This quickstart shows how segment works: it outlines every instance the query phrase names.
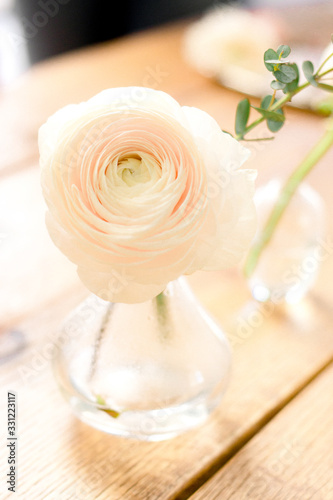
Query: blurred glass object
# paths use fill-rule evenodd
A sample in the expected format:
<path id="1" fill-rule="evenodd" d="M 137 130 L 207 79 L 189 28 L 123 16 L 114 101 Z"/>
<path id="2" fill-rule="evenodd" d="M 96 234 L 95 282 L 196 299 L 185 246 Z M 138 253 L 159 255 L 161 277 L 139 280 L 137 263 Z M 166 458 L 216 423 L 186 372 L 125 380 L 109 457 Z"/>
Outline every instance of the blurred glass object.
<path id="1" fill-rule="evenodd" d="M 320 265 L 328 256 L 327 243 L 324 238 L 325 224 L 325 215 L 324 206 L 320 196 L 308 184 L 304 183 L 300 185 L 278 225 L 271 240 L 263 252 L 253 274 L 249 280 L 249 284 L 253 297 L 260 302 L 270 300 L 275 303 L 296 303 L 306 294 L 313 284 L 317 276 Z M 260 231 L 263 227 L 275 203 L 279 197 L 282 186 L 281 180 L 275 179 L 256 191 L 255 200 L 258 216 L 258 230 L 256 238 L 260 238 Z"/>

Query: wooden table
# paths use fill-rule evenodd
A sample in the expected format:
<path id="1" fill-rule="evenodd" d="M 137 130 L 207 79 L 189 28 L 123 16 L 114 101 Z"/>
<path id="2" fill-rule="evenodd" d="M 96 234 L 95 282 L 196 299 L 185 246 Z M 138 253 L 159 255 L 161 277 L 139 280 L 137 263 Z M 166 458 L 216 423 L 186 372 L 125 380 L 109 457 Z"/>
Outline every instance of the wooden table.
<path id="1" fill-rule="evenodd" d="M 134 442 L 104 434 L 87 426 L 76 419 L 58 391 L 50 367 L 54 335 L 62 319 L 87 293 L 76 276 L 75 267 L 65 259 L 49 240 L 43 221 L 45 209 L 39 185 L 37 130 L 49 115 L 62 106 L 87 99 L 104 88 L 125 85 L 144 85 L 167 91 L 182 104 L 200 107 L 213 115 L 224 129 L 232 129 L 236 105 L 241 96 L 203 78 L 185 64 L 181 55 L 183 24 L 177 24 L 59 57 L 36 67 L 0 96 L 1 146 L 0 180 L 1 232 L 0 261 L 0 308 L 2 349 L 15 336 L 21 343 L 21 351 L 1 365 L 1 443 L 2 451 L 0 484 L 1 498 L 64 500 L 75 499 L 120 499 L 131 500 L 168 499 L 333 500 L 333 264 L 332 251 L 322 265 L 318 281 L 307 298 L 299 306 L 287 309 L 276 307 L 270 312 L 252 301 L 245 281 L 237 269 L 219 273 L 198 273 L 189 279 L 195 292 L 228 333 L 233 350 L 233 371 L 230 386 L 222 404 L 205 425 L 171 441 L 159 443 Z M 284 178 L 323 133 L 323 119 L 307 112 L 291 109 L 287 112 L 287 124 L 274 141 L 251 146 L 253 154 L 248 166 L 258 168 L 260 185 L 278 172 Z M 7 391 L 16 391 L 18 400 L 18 478 L 16 495 L 8 492 L 5 477 L 8 471 L 6 443 Z M 327 203 L 329 236 L 332 248 L 333 223 L 332 170 L 333 150 L 318 165 L 308 179 Z M 260 319 L 248 334 L 240 333 L 239 320 L 249 307 Z"/>

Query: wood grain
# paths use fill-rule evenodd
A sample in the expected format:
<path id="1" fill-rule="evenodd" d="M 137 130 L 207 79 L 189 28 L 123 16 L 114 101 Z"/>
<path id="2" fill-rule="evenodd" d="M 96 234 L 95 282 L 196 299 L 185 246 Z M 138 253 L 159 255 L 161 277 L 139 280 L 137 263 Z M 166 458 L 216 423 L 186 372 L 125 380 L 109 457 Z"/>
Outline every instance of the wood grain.
<path id="1" fill-rule="evenodd" d="M 190 500 L 243 500 L 247 499 L 256 500 L 328 500 L 333 498 L 333 402 L 332 394 L 333 380 L 333 366 L 322 374 L 284 409 L 237 454 L 209 481 L 192 496 Z"/>
<path id="2" fill-rule="evenodd" d="M 308 317 L 306 321 L 278 311 L 269 317 L 246 338 L 240 338 L 235 342 L 236 330 L 228 332 L 234 347 L 234 366 L 231 384 L 223 403 L 206 425 L 171 441 L 156 444 L 132 442 L 103 434 L 76 420 L 58 392 L 50 368 L 50 361 L 55 333 L 61 319 L 79 299 L 72 294 L 66 294 L 51 307 L 49 307 L 17 327 L 26 335 L 28 347 L 9 365 L 3 367 L 1 387 L 17 390 L 19 402 L 19 498 L 54 499 L 89 498 L 127 500 L 184 498 L 214 472 L 247 441 L 319 372 L 333 360 L 333 346 L 331 340 L 332 317 L 327 310 L 308 304 Z M 218 318 L 223 325 L 233 312 L 238 317 L 240 305 L 249 297 L 244 283 L 233 273 L 211 273 L 208 280 L 203 273 L 192 278 L 192 286 L 202 301 Z M 296 320 L 301 322 L 296 329 Z"/>

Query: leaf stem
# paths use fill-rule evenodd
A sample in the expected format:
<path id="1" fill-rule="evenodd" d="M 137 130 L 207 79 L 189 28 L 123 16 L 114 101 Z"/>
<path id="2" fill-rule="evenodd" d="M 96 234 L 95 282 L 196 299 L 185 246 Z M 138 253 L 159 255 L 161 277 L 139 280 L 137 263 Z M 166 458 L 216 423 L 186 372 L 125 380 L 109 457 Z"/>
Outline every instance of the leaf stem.
<path id="1" fill-rule="evenodd" d="M 312 84 L 308 81 L 289 92 L 284 96 L 282 97 L 273 104 L 269 106 L 268 111 L 276 111 L 280 109 L 283 105 L 292 100 L 293 97 L 303 90 Z M 241 133 L 239 133 L 234 136 L 236 140 L 244 140 L 244 136 L 247 134 L 258 125 L 266 120 L 265 116 L 261 116 L 245 128 L 245 130 Z M 317 71 L 314 75 L 317 82 L 324 76 L 332 72 L 333 72 L 333 68 L 326 70 L 322 73 L 319 72 L 327 61 L 333 56 L 333 52 L 321 65 Z M 275 98 L 276 92 L 274 90 L 273 96 L 271 96 Z M 274 100 L 272 97 L 271 104 Z"/>
<path id="2" fill-rule="evenodd" d="M 321 64 L 317 70 L 315 74 L 315 76 L 319 75 L 319 73 L 329 59 L 333 56 L 333 51 L 332 53 L 328 55 L 328 56 Z M 333 69 L 328 70 L 330 71 Z"/>
<path id="3" fill-rule="evenodd" d="M 271 137 L 257 138 L 245 139 L 244 137 L 243 141 L 247 142 L 251 142 L 266 141 L 272 140 L 276 137 L 272 136 Z"/>
<path id="4" fill-rule="evenodd" d="M 294 171 L 288 179 L 282 190 L 278 199 L 258 239 L 251 248 L 246 260 L 244 267 L 244 273 L 247 278 L 251 276 L 258 262 L 261 253 L 270 241 L 275 229 L 286 209 L 292 197 L 299 185 L 321 158 L 323 157 L 333 144 L 333 120 L 331 119 L 325 133 L 318 142 Z"/>
<path id="5" fill-rule="evenodd" d="M 318 80 L 319 80 L 324 76 L 332 72 L 333 70 L 333 68 L 331 68 L 329 69 L 324 71 L 323 73 L 319 74 L 315 73 L 315 75 L 314 75 L 317 81 Z"/>
<path id="6" fill-rule="evenodd" d="M 294 96 L 307 87 L 311 84 L 307 82 L 298 87 L 294 90 L 288 93 L 283 97 L 276 101 L 269 109 L 271 111 L 275 111 L 281 108 L 285 104 L 291 100 L 293 96 Z M 257 119 L 248 126 L 246 128 L 243 133 L 237 134 L 235 137 L 236 140 L 242 140 L 246 134 L 250 132 L 254 128 L 261 123 L 267 119 L 263 115 Z"/>

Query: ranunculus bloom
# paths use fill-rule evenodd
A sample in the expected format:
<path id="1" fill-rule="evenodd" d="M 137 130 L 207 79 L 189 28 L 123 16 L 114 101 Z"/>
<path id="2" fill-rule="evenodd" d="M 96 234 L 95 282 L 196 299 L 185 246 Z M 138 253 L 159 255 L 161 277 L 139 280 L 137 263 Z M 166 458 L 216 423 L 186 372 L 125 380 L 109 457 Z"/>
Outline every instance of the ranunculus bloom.
<path id="1" fill-rule="evenodd" d="M 223 5 L 209 11 L 200 19 L 189 26 L 185 33 L 183 50 L 185 59 L 203 75 L 216 78 L 227 86 L 248 94 L 261 95 L 266 92 L 272 79 L 271 74 L 267 71 L 263 62 L 263 53 L 270 47 L 278 47 L 280 38 L 279 25 L 271 14 L 261 11 L 249 11 L 228 5 Z"/>
<path id="2" fill-rule="evenodd" d="M 144 301 L 160 293 L 169 281 L 198 270 L 215 270 L 235 264 L 241 258 L 255 232 L 255 219 L 253 197 L 254 171 L 236 169 L 248 158 L 248 151 L 229 135 L 222 132 L 217 124 L 208 114 L 195 108 L 181 106 L 165 93 L 141 87 L 129 87 L 106 90 L 84 103 L 68 106 L 57 112 L 41 127 L 39 135 L 43 192 L 49 209 L 46 220 L 49 232 L 56 246 L 78 266 L 78 274 L 85 285 L 97 295 L 107 300 L 127 303 Z"/>

